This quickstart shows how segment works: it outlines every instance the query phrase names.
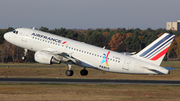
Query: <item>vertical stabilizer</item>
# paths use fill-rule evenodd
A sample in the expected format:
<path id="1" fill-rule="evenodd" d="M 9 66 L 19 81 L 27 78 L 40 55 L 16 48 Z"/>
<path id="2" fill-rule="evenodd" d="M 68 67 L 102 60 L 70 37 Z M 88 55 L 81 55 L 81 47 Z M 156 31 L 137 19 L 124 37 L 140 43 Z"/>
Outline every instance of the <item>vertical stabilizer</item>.
<path id="1" fill-rule="evenodd" d="M 164 34 L 150 44 L 138 53 L 133 57 L 138 58 L 144 61 L 145 61 L 158 65 L 160 65 L 164 57 L 172 42 L 175 36 L 171 34 L 166 33 Z"/>

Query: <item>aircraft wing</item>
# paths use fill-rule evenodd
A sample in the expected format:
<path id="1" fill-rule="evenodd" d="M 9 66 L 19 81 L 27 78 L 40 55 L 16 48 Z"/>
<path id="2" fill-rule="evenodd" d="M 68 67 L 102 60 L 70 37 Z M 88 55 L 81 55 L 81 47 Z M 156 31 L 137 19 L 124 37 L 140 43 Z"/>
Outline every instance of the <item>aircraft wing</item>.
<path id="1" fill-rule="evenodd" d="M 42 52 L 46 54 L 52 55 L 55 59 L 60 61 L 63 62 L 72 62 L 76 64 L 80 64 L 80 61 L 72 56 L 73 52 L 72 53 L 62 52 L 56 50 L 51 48 L 45 48 L 47 49 L 39 50 Z"/>

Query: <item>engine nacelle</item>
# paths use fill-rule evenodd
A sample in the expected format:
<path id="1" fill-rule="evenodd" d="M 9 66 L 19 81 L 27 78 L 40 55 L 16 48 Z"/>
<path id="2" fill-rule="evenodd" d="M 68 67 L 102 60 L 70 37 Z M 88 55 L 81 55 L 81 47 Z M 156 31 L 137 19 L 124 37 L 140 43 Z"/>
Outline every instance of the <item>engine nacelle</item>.
<path id="1" fill-rule="evenodd" d="M 41 51 L 37 51 L 34 56 L 35 61 L 40 63 L 47 64 L 57 63 L 59 64 L 62 62 L 54 58 L 54 56 L 45 52 Z"/>

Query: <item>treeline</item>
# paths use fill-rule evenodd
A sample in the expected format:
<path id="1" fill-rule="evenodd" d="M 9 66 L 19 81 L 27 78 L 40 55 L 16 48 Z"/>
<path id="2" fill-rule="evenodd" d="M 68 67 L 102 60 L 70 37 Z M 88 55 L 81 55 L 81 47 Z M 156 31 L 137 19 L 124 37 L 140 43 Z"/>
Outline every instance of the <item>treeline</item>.
<path id="1" fill-rule="evenodd" d="M 176 31 L 163 29 L 162 28 L 155 30 L 148 28 L 146 30 L 142 30 L 138 28 L 134 29 L 127 29 L 123 28 L 111 29 L 108 28 L 104 29 L 89 29 L 85 30 L 69 29 L 63 28 L 55 29 L 51 30 L 45 27 L 42 27 L 37 30 L 39 30 L 47 32 L 54 34 L 83 42 L 101 47 L 106 47 L 106 49 L 115 50 L 113 51 L 122 52 L 138 52 L 149 44 L 160 36 L 165 33 L 170 33 L 176 35 L 176 36 L 171 46 L 168 51 L 168 53 L 166 57 L 169 57 L 166 59 L 172 58 L 176 58 L 177 60 L 180 56 L 179 48 L 180 46 L 180 30 Z M 13 30 L 13 28 L 11 28 L 4 30 L 0 30 L 0 42 L 1 46 L 0 55 L 1 57 L 0 62 L 11 62 L 9 61 L 17 62 L 21 62 L 21 57 L 23 56 L 23 52 L 24 50 L 9 43 L 5 41 L 3 37 L 4 33 L 8 32 Z M 33 59 L 34 52 L 29 52 L 26 62 L 34 62 L 34 57 Z"/>

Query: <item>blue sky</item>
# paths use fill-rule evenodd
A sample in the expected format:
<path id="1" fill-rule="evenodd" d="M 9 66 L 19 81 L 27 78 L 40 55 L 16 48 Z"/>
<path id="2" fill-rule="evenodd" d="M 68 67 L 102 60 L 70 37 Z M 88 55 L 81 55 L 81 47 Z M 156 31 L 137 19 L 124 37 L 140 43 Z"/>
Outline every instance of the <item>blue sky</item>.
<path id="1" fill-rule="evenodd" d="M 7 23 L 9 23 L 9 26 L 14 28 L 23 27 L 28 27 L 26 28 L 35 27 L 39 28 L 42 26 L 47 27 L 51 29 L 57 28 L 61 28 L 61 27 L 69 29 L 86 29 L 91 28 L 95 29 L 100 28 L 138 28 L 142 29 L 153 28 L 151 29 L 166 28 L 166 22 L 170 21 L 171 22 L 175 22 L 180 19 L 180 0 L 1 0 L 0 5 L 0 29 L 7 28 Z"/>

